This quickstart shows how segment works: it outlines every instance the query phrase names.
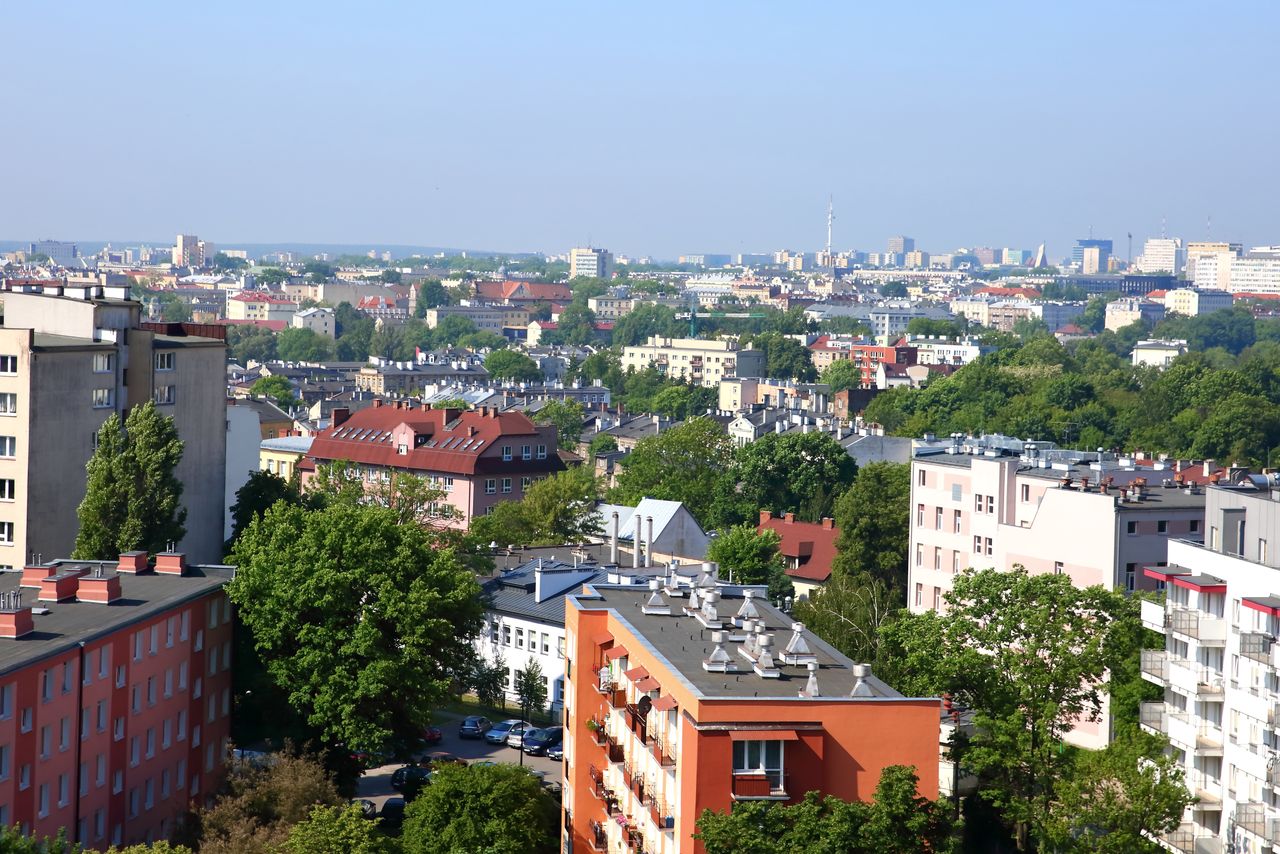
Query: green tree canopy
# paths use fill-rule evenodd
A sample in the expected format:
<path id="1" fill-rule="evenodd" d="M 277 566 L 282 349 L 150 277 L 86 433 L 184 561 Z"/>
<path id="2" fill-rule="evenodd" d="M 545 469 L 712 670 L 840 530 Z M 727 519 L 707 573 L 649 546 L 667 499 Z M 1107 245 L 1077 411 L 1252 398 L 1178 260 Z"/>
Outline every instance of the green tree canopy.
<path id="1" fill-rule="evenodd" d="M 577 445 L 584 427 L 585 413 L 583 405 L 575 400 L 551 400 L 535 413 L 534 418 L 538 423 L 552 424 L 556 427 L 559 446 L 564 449 L 571 450 Z"/>
<path id="2" fill-rule="evenodd" d="M 232 763 L 223 792 L 212 806 L 198 811 L 199 849 L 202 854 L 275 854 L 294 826 L 307 820 L 314 810 L 325 807 L 343 808 L 345 803 L 323 765 L 309 757 L 275 753 L 266 762 L 254 763 L 238 761 Z"/>
<path id="3" fill-rule="evenodd" d="M 856 463 L 839 443 L 825 432 L 767 434 L 736 451 L 733 473 L 738 482 L 739 494 L 755 508 L 794 513 L 804 521 L 817 521 L 830 514 L 837 499 L 854 482 L 858 471 Z"/>
<path id="4" fill-rule="evenodd" d="M 278 374 L 260 377 L 250 388 L 250 393 L 256 396 L 263 396 L 269 398 L 286 411 L 300 405 L 292 384 L 286 377 Z"/>
<path id="5" fill-rule="evenodd" d="M 289 361 L 319 362 L 334 358 L 335 346 L 334 340 L 307 328 L 288 327 L 280 331 L 277 337 L 277 350 L 278 358 Z"/>
<path id="6" fill-rule="evenodd" d="M 619 461 L 622 469 L 610 500 L 632 506 L 645 497 L 683 502 L 692 513 L 709 516 L 720 487 L 719 482 L 724 476 L 733 458 L 733 444 L 718 423 L 708 418 L 698 417 L 671 428 L 658 435 L 641 440 L 628 456 Z M 702 518 L 704 525 L 709 523 L 708 518 Z"/>
<path id="7" fill-rule="evenodd" d="M 834 520 L 839 530 L 834 568 L 851 576 L 866 572 L 879 579 L 890 589 L 905 592 L 910 515 L 910 465 L 887 462 L 873 462 L 860 469 L 851 487 L 841 495 L 835 505 Z"/>
<path id="8" fill-rule="evenodd" d="M 793 615 L 811 630 L 854 661 L 871 663 L 877 673 L 882 669 L 881 638 L 880 628 L 895 614 L 900 604 L 900 595 L 886 587 L 883 581 L 867 572 L 852 575 L 837 570 L 819 590 L 806 599 L 802 598 L 795 603 Z"/>
<path id="9" fill-rule="evenodd" d="M 833 394 L 852 388 L 857 388 L 861 385 L 862 377 L 861 369 L 848 359 L 836 359 L 826 366 L 822 371 L 819 377 L 820 382 L 828 385 Z"/>
<path id="10" fill-rule="evenodd" d="M 296 504 L 302 502 L 298 487 L 276 474 L 265 470 L 255 470 L 235 494 L 236 500 L 230 510 L 233 524 L 232 541 L 246 528 L 252 520 L 259 517 L 279 501 Z"/>
<path id="11" fill-rule="evenodd" d="M 479 588 L 452 545 L 437 532 L 402 520 L 392 508 L 338 501 L 315 511 L 280 503 L 249 524 L 236 543 L 232 557 L 239 569 L 227 592 L 239 607 L 240 620 L 253 632 L 257 649 L 274 680 L 330 743 L 344 743 L 358 749 L 378 749 L 390 740 L 414 738 L 447 695 L 452 680 L 470 656 L 470 640 L 479 631 L 481 612 Z"/>
<path id="12" fill-rule="evenodd" d="M 811 352 L 797 340 L 776 332 L 769 332 L 753 336 L 751 340 L 752 347 L 766 351 L 767 375 L 772 378 L 793 379 L 805 382 L 811 382 L 817 380 L 817 373 L 813 366 Z"/>
<path id="13" fill-rule="evenodd" d="M 770 586 L 770 595 L 773 599 L 776 591 L 784 593 L 790 584 L 785 575 L 785 560 L 779 550 L 781 539 L 776 531 L 769 529 L 758 531 L 752 524 L 742 524 L 729 527 L 712 540 L 708 549 L 707 559 L 720 565 L 721 572 L 738 583 L 754 585 L 766 584 Z"/>
<path id="14" fill-rule="evenodd" d="M 377 831 L 374 823 L 364 818 L 358 805 L 344 806 L 315 806 L 306 818 L 292 827 L 282 847 L 284 854 L 383 854 L 387 849 L 388 840 Z"/>
<path id="15" fill-rule="evenodd" d="M 84 560 L 112 560 L 123 552 L 142 549 L 152 553 L 165 551 L 185 536 L 186 508 L 181 505 L 183 486 L 174 473 L 184 451 L 172 417 L 161 415 L 152 402 L 131 409 L 122 429 L 119 416 L 113 415 L 99 428 L 97 446 L 87 465 L 86 495 L 77 511 L 80 527 L 72 557 Z"/>
<path id="16" fill-rule="evenodd" d="M 530 656 L 524 667 L 517 671 L 515 677 L 515 691 L 521 711 L 527 721 L 535 715 L 540 715 L 545 711 L 548 697 L 547 682 L 538 659 Z"/>
<path id="17" fill-rule="evenodd" d="M 418 300 L 415 307 L 419 313 L 418 317 L 426 317 L 426 309 L 449 305 L 451 301 L 448 292 L 443 286 L 439 279 L 430 279 L 422 282 L 419 288 Z"/>
<path id="18" fill-rule="evenodd" d="M 553 854 L 558 848 L 559 804 L 546 793 L 537 777 L 524 768 L 504 763 L 466 767 L 447 765 L 433 771 L 431 784 L 408 806 L 402 840 L 404 854 L 468 854 L 481 851 L 491 854 Z"/>
<path id="19" fill-rule="evenodd" d="M 268 286 L 277 286 L 287 281 L 290 277 L 288 272 L 282 269 L 274 267 L 269 267 L 261 270 L 256 274 L 256 279 L 258 284 Z"/>
<path id="20" fill-rule="evenodd" d="M 491 351 L 485 359 L 485 367 L 491 376 L 497 379 L 504 379 L 516 382 L 528 382 L 533 383 L 543 381 L 543 372 L 533 360 L 526 355 L 512 350 L 503 349 Z"/>
<path id="21" fill-rule="evenodd" d="M 251 361 L 260 363 L 276 359 L 277 346 L 275 334 L 267 328 L 250 325 L 227 326 L 226 339 L 228 355 L 231 360 L 241 364 L 246 364 Z"/>
<path id="22" fill-rule="evenodd" d="M 553 545 L 583 542 L 600 531 L 595 509 L 600 487 L 592 469 L 587 466 L 575 466 L 533 482 L 519 501 L 504 501 L 496 505 L 490 514 L 472 519 L 469 537 L 481 548 L 495 541 L 500 545 Z"/>

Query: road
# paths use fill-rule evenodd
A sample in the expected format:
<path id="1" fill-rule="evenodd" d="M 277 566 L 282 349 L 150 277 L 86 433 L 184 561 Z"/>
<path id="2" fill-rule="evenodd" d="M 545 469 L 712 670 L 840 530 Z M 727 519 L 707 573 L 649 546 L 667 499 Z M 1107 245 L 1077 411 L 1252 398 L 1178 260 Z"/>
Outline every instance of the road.
<path id="1" fill-rule="evenodd" d="M 485 759 L 496 762 L 515 764 L 519 762 L 518 750 L 502 745 L 492 745 L 482 739 L 460 739 L 457 734 L 458 725 L 463 716 L 440 712 L 435 714 L 436 722 L 443 734 L 442 742 L 429 748 L 427 752 L 443 751 L 460 757 L 470 762 Z M 357 797 L 370 800 L 377 804 L 379 811 L 387 798 L 398 794 L 390 786 L 391 775 L 404 763 L 394 763 L 366 771 L 357 785 Z M 542 757 L 524 755 L 525 766 L 546 774 L 549 779 L 559 780 L 562 774 L 562 763 Z"/>

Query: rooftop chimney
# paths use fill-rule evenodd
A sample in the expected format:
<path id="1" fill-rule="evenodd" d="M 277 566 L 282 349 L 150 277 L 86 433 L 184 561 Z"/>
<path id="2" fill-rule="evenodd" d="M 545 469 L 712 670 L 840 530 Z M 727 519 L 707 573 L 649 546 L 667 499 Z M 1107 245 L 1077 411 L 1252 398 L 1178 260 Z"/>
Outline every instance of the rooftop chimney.
<path id="1" fill-rule="evenodd" d="M 119 556 L 119 560 L 117 568 L 117 572 L 136 574 L 148 571 L 148 553 L 145 551 L 131 551 L 123 553 Z"/>
<path id="2" fill-rule="evenodd" d="M 709 672 L 717 672 L 726 673 L 739 671 L 739 666 L 728 653 L 725 648 L 726 633 L 722 631 L 713 631 L 711 637 L 715 647 L 709 657 L 703 660 L 703 669 Z"/>
<path id="3" fill-rule="evenodd" d="M 801 621 L 791 623 L 792 635 L 780 656 L 783 663 L 790 665 L 798 665 L 803 664 L 816 665 L 817 657 L 810 649 L 803 635 L 805 626 Z"/>
<path id="4" fill-rule="evenodd" d="M 64 602 L 73 601 L 76 597 L 79 579 L 82 573 L 88 572 L 87 568 L 69 568 L 61 571 L 57 574 L 43 579 L 38 596 L 38 602 Z"/>
<path id="5" fill-rule="evenodd" d="M 855 698 L 866 697 L 873 697 L 874 694 L 871 687 L 867 681 L 872 675 L 870 664 L 856 664 L 851 668 L 856 681 L 852 689 L 850 696 Z"/>
<path id="6" fill-rule="evenodd" d="M 750 589 L 743 590 L 743 602 L 736 614 L 733 622 L 741 627 L 746 619 L 758 619 L 760 615 L 754 603 L 755 590 Z"/>
<path id="7" fill-rule="evenodd" d="M 34 626 L 31 607 L 23 605 L 20 591 L 15 590 L 0 594 L 0 638 L 14 639 L 22 637 L 34 631 Z"/>
<path id="8" fill-rule="evenodd" d="M 763 634 L 758 638 L 759 653 L 752 667 L 756 674 L 764 678 L 780 678 L 781 674 L 775 665 L 772 653 L 774 638 L 773 634 Z"/>
<path id="9" fill-rule="evenodd" d="M 114 572 L 108 574 L 100 563 L 91 573 L 80 578 L 77 594 L 77 599 L 82 602 L 104 604 L 110 604 L 122 598 L 121 580 L 118 574 Z"/>
<path id="10" fill-rule="evenodd" d="M 648 600 L 642 608 L 642 613 L 653 615 L 671 615 L 670 607 L 666 602 L 661 592 L 662 582 L 659 578 L 654 578 L 649 581 L 649 588 L 651 592 Z"/>
<path id="11" fill-rule="evenodd" d="M 815 698 L 819 696 L 819 690 L 817 676 L 819 666 L 816 660 L 807 663 L 808 677 L 805 688 L 799 692 L 799 697 Z"/>
<path id="12" fill-rule="evenodd" d="M 186 565 L 185 554 L 173 551 L 173 544 L 170 544 L 170 550 L 156 555 L 155 571 L 159 574 L 180 576 L 185 574 Z"/>
<path id="13" fill-rule="evenodd" d="M 20 583 L 20 587 L 40 589 L 42 580 L 55 574 L 56 570 L 56 566 L 52 564 L 48 565 L 43 565 L 39 563 L 33 563 L 24 566 L 22 573 L 22 578 Z"/>

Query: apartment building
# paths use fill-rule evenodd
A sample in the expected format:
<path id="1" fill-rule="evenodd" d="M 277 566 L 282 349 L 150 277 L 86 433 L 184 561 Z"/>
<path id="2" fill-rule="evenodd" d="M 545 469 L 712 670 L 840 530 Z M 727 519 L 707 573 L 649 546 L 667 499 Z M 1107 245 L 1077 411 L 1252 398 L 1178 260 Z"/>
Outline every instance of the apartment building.
<path id="1" fill-rule="evenodd" d="M 298 309 L 298 304 L 288 298 L 263 292 L 244 291 L 228 297 L 226 307 L 227 319 L 243 321 L 278 321 L 289 325 Z"/>
<path id="2" fill-rule="evenodd" d="M 714 565 L 707 564 L 695 579 L 674 571 L 644 587 L 595 584 L 566 597 L 565 779 L 562 822 L 564 851 L 639 851 L 666 854 L 703 851 L 693 832 L 702 810 L 726 811 L 747 800 L 795 803 L 813 790 L 851 801 L 870 799 L 883 768 L 897 764 L 915 767 L 921 796 L 935 798 L 938 793 L 940 702 L 937 698 L 906 698 L 872 674 L 870 666 L 851 661 L 762 598 L 759 589 L 720 584 Z"/>
<path id="3" fill-rule="evenodd" d="M 482 365 L 460 360 L 435 362 L 425 361 L 412 361 L 396 362 L 381 359 L 364 367 L 353 377 L 357 389 L 378 395 L 397 394 L 416 394 L 433 385 L 448 384 L 472 385 L 486 383 L 489 379 L 489 374 Z"/>
<path id="4" fill-rule="evenodd" d="M 317 334 L 332 339 L 336 338 L 336 321 L 334 309 L 329 307 L 316 306 L 298 311 L 290 318 L 291 327 L 308 329 Z"/>
<path id="5" fill-rule="evenodd" d="M 1168 306 L 1167 302 L 1163 303 L 1142 297 L 1123 297 L 1108 304 L 1105 311 L 1105 329 L 1112 331 L 1117 331 L 1134 323 L 1141 322 L 1153 324 L 1163 319 Z"/>
<path id="6" fill-rule="evenodd" d="M 629 297 L 622 297 L 611 295 L 588 298 L 587 304 L 598 320 L 617 320 L 631 312 L 637 303 Z"/>
<path id="7" fill-rule="evenodd" d="M 1189 790 L 1199 799 L 1187 809 L 1182 826 L 1161 840 L 1172 850 L 1192 854 L 1272 851 L 1280 842 L 1280 743 L 1276 729 L 1280 722 L 1280 557 L 1275 545 L 1280 539 L 1280 485 L 1275 476 L 1241 475 L 1232 483 L 1221 483 L 1206 490 L 1206 536 L 1170 542 L 1167 565 L 1145 569 L 1165 592 L 1164 602 L 1142 602 L 1144 625 L 1164 635 L 1163 648 L 1142 652 L 1142 676 L 1165 690 L 1162 700 L 1142 705 L 1140 720 L 1144 729 L 1168 736 L 1173 754 L 1182 762 Z"/>
<path id="8" fill-rule="evenodd" d="M 970 336 L 958 338 L 948 338 L 941 336 L 909 336 L 903 338 L 899 343 L 915 349 L 915 363 L 923 365 L 942 365 L 963 366 L 995 350 L 994 346 L 982 344 L 978 338 Z"/>
<path id="9" fill-rule="evenodd" d="M 609 279 L 612 275 L 614 259 L 609 251 L 597 248 L 586 247 L 571 249 L 569 254 L 570 272 L 570 278 L 587 277 L 603 279 Z"/>
<path id="10" fill-rule="evenodd" d="M 215 327 L 141 322 L 141 304 L 128 298 L 128 285 L 66 285 L 59 281 L 6 280 L 0 287 L 4 318 L 0 333 L 0 569 L 14 569 L 34 555 L 71 554 L 78 529 L 76 510 L 85 495 L 85 466 L 93 453 L 98 427 L 114 413 L 123 419 L 132 407 L 153 400 L 162 414 L 173 417 L 185 451 L 175 473 L 184 486 L 182 502 L 187 509 L 187 534 L 180 547 L 196 561 L 214 561 L 222 559 L 223 485 L 225 462 L 225 341 L 209 336 L 221 332 Z"/>
<path id="11" fill-rule="evenodd" d="M 497 502 L 522 498 L 532 482 L 564 469 L 564 463 L 559 459 L 555 426 L 534 424 L 525 414 L 487 407 L 466 411 L 455 409 L 424 409 L 407 400 L 388 404 L 376 399 L 371 406 L 351 414 L 334 409 L 332 426 L 315 435 L 304 461 L 298 465 L 304 486 L 313 478 L 317 463 L 346 463 L 355 468 L 367 484 L 388 483 L 393 472 L 404 472 L 427 479 L 445 493 L 437 509 L 453 525 L 465 528 L 474 516 L 486 514 Z"/>
<path id="12" fill-rule="evenodd" d="M 643 345 L 623 347 L 622 370 L 643 371 L 653 365 L 665 376 L 684 379 L 705 387 L 717 387 L 722 379 L 737 376 L 738 346 L 736 340 L 710 340 L 687 338 L 666 338 L 652 336 Z"/>
<path id="13" fill-rule="evenodd" d="M 182 553 L 158 554 L 152 567 L 145 552 L 122 554 L 118 563 L 59 560 L 25 566 L 21 573 L 6 574 L 0 588 L 0 822 L 36 836 L 52 836 L 64 828 L 72 841 L 94 849 L 167 839 L 185 812 L 218 790 L 230 735 L 232 613 L 222 589 L 234 574 L 231 567 L 188 565 Z"/>
<path id="14" fill-rule="evenodd" d="M 1186 246 L 1186 265 L 1185 280 L 1194 283 L 1197 288 L 1205 288 L 1226 290 L 1230 282 L 1230 261 L 1241 254 L 1242 245 L 1237 243 L 1202 241 L 1191 241 Z M 1206 258 L 1210 259 L 1202 269 L 1199 263 Z"/>
<path id="15" fill-rule="evenodd" d="M 916 364 L 916 348 L 900 344 L 882 346 L 873 341 L 846 336 L 830 335 L 820 335 L 809 346 L 815 369 L 820 372 L 834 362 L 841 360 L 852 361 L 859 369 L 861 377 L 860 387 L 867 388 L 874 386 L 876 368 L 882 363 L 909 365 Z"/>
<path id="16" fill-rule="evenodd" d="M 1167 312 L 1192 317 L 1232 307 L 1234 301 L 1232 295 L 1224 291 L 1193 288 L 1179 288 L 1165 292 L 1164 303 Z"/>

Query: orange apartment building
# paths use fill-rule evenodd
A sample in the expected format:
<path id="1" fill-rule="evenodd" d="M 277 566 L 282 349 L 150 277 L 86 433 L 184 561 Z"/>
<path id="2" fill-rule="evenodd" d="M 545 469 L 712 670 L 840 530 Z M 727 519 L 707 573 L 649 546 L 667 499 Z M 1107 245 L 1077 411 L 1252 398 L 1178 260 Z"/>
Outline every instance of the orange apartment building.
<path id="1" fill-rule="evenodd" d="M 217 790 L 223 772 L 230 731 L 232 614 L 222 588 L 234 576 L 231 567 L 187 566 L 183 554 L 158 554 L 152 567 L 145 552 L 121 554 L 119 562 L 52 561 L 0 576 L 0 811 L 0 822 L 37 836 L 52 836 L 65 827 L 69 840 L 91 849 L 167 839 L 182 814 Z"/>
<path id="2" fill-rule="evenodd" d="M 870 667 L 850 661 L 748 588 L 719 584 L 711 564 L 695 579 L 672 574 L 645 587 L 590 585 L 566 599 L 565 779 L 562 824 L 562 850 L 673 854 L 703 850 L 693 836 L 702 810 L 727 811 L 738 801 L 765 800 L 792 804 L 813 790 L 850 800 L 871 798 L 883 767 L 898 764 L 915 767 L 923 797 L 938 795 L 940 699 L 906 698 L 871 674 Z"/>

